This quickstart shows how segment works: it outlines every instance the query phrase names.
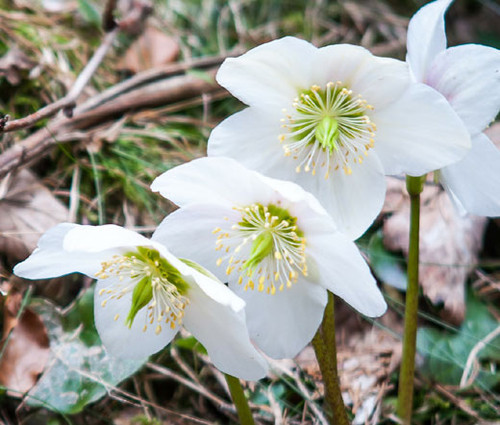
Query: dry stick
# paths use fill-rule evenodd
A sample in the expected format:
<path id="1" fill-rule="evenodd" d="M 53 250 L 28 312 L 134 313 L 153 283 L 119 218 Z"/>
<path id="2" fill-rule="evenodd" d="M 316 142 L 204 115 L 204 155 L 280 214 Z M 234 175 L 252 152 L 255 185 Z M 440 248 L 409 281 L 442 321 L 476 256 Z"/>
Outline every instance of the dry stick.
<path id="1" fill-rule="evenodd" d="M 66 96 L 53 103 L 46 106 L 32 114 L 26 117 L 11 121 L 6 123 L 2 132 L 8 132 L 30 127 L 42 119 L 50 117 L 54 115 L 58 112 L 63 109 L 66 115 L 71 117 L 76 100 L 79 96 L 83 89 L 97 69 L 108 51 L 111 47 L 120 29 L 117 28 L 105 35 L 104 40 L 88 63 L 78 77 L 73 86 Z"/>
<path id="2" fill-rule="evenodd" d="M 204 93 L 213 93 L 222 91 L 216 85 L 190 75 L 183 75 L 140 87 L 101 106 L 78 115 L 71 119 L 57 118 L 46 126 L 10 148 L 0 155 L 0 179 L 18 167 L 47 154 L 50 147 L 64 141 L 68 143 L 71 139 L 58 140 L 59 135 L 63 135 L 75 130 L 87 128 L 133 110 L 172 103 L 183 99 L 196 97 Z M 215 69 L 210 72 L 215 73 Z"/>
<path id="3" fill-rule="evenodd" d="M 487 344 L 497 337 L 500 333 L 500 326 L 499 326 L 488 334 L 476 344 L 470 352 L 468 357 L 466 363 L 459 385 L 460 388 L 464 388 L 466 386 L 471 385 L 475 377 L 476 376 L 472 375 L 469 380 L 469 377 L 473 364 L 477 357 L 480 351 L 487 346 Z"/>
<path id="4" fill-rule="evenodd" d="M 216 405 L 217 405 L 224 411 L 235 413 L 235 409 L 233 405 L 227 402 L 223 399 L 210 392 L 204 387 L 193 382 L 185 378 L 166 368 L 150 362 L 146 363 L 146 365 L 149 368 L 159 373 L 176 381 L 198 393 L 206 398 L 210 400 Z"/>

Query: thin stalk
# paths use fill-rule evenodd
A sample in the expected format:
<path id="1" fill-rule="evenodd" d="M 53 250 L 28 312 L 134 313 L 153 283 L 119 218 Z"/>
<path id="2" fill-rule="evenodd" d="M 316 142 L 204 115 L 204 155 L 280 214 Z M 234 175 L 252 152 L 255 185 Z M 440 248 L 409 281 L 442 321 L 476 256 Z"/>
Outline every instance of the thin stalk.
<path id="1" fill-rule="evenodd" d="M 247 400 L 244 393 L 241 383 L 239 379 L 233 376 L 226 374 L 224 374 L 226 381 L 228 385 L 233 402 L 236 408 L 239 419 L 240 425 L 255 425 L 251 411 Z"/>
<path id="2" fill-rule="evenodd" d="M 343 400 L 340 388 L 340 383 L 337 368 L 337 359 L 335 335 L 334 308 L 334 297 L 332 293 L 328 291 L 328 303 L 325 310 L 323 321 L 312 342 L 320 369 L 325 387 L 325 401 L 328 407 L 326 412 L 330 425 L 349 425 L 349 421 Z"/>
<path id="3" fill-rule="evenodd" d="M 419 236 L 420 214 L 420 194 L 423 189 L 423 183 L 425 180 L 425 176 L 417 177 L 406 176 L 406 183 L 407 190 L 410 196 L 410 224 L 409 243 L 408 266 L 408 281 L 406 295 L 405 318 L 404 327 L 402 361 L 399 380 L 397 413 L 405 425 L 410 425 L 412 416 L 413 402 L 416 344 L 418 309 L 419 279 Z"/>

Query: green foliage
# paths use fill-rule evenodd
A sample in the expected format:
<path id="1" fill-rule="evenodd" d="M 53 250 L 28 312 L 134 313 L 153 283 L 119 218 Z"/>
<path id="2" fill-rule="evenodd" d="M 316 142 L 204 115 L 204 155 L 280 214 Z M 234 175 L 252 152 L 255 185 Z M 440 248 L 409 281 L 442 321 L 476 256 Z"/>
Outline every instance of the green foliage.
<path id="1" fill-rule="evenodd" d="M 407 284 L 407 277 L 404 265 L 405 263 L 403 258 L 387 250 L 384 245 L 382 231 L 376 231 L 371 237 L 369 241 L 367 251 L 370 261 L 370 263 L 377 277 L 383 282 L 399 289 L 405 289 Z"/>
<path id="2" fill-rule="evenodd" d="M 417 345 L 419 352 L 425 356 L 425 364 L 421 372 L 433 380 L 446 384 L 459 385 L 468 358 L 474 347 L 490 333 L 498 327 L 498 322 L 485 305 L 469 291 L 467 303 L 467 314 L 464 322 L 458 332 L 453 333 L 449 331 L 430 328 L 421 328 L 418 333 Z M 500 383 L 500 373 L 497 366 L 500 361 L 500 336 L 486 344 L 478 353 L 479 369 L 477 377 L 473 384 L 483 388 L 491 388 Z"/>
<path id="3" fill-rule="evenodd" d="M 120 359 L 114 359 L 107 354 L 100 343 L 93 321 L 93 290 L 88 290 L 77 302 L 67 314 L 63 314 L 52 304 L 43 300 L 37 300 L 31 306 L 41 317 L 49 333 L 51 355 L 46 369 L 35 386 L 30 390 L 27 396 L 27 404 L 34 406 L 44 406 L 59 413 L 75 414 L 79 412 L 88 404 L 97 400 L 108 393 L 115 386 L 124 379 L 136 372 L 142 366 L 143 361 Z"/>
<path id="4" fill-rule="evenodd" d="M 175 346 L 186 350 L 198 352 L 204 355 L 208 354 L 205 348 L 196 338 L 192 336 L 188 336 L 188 337 L 181 338 L 177 338 L 172 342 Z"/>
<path id="5" fill-rule="evenodd" d="M 79 11 L 84 20 L 88 23 L 96 27 L 100 27 L 101 23 L 101 17 L 99 12 L 93 3 L 87 0 L 78 0 Z"/>

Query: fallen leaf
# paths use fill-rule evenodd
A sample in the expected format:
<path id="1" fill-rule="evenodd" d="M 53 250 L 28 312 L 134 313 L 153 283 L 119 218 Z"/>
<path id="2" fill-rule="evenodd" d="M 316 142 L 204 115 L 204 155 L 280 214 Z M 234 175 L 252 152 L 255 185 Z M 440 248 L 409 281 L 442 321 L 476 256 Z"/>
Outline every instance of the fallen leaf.
<path id="1" fill-rule="evenodd" d="M 46 329 L 40 317 L 29 308 L 24 309 L 20 317 L 17 317 L 22 301 L 22 293 L 11 290 L 6 298 L 4 306 L 4 326 L 3 333 L 4 337 L 0 345 L 0 349 L 3 354 L 0 360 L 0 384 L 7 388 L 10 395 L 18 397 L 28 391 L 36 384 L 38 377 L 43 371 L 49 357 L 49 341 Z"/>
<path id="2" fill-rule="evenodd" d="M 14 46 L 2 57 L 0 59 L 0 76 L 5 76 L 8 82 L 12 85 L 18 85 L 22 79 L 22 71 L 29 71 L 37 64 L 32 60 L 21 50 L 18 47 Z"/>
<path id="3" fill-rule="evenodd" d="M 147 26 L 144 31 L 134 43 L 129 48 L 126 52 L 124 57 L 119 66 L 121 69 L 125 69 L 130 71 L 136 73 L 163 65 L 175 61 L 179 53 L 179 45 L 173 37 L 170 37 L 158 29 L 152 26 Z"/>
<path id="4" fill-rule="evenodd" d="M 45 186 L 40 183 L 35 175 L 27 170 L 22 170 L 15 176 L 10 175 L 0 181 L 0 250 L 13 262 L 25 258 L 36 248 L 38 240 L 42 234 L 52 227 L 61 222 L 68 220 L 68 209 L 58 200 L 52 194 Z"/>
<path id="5" fill-rule="evenodd" d="M 111 357 L 101 344 L 94 325 L 93 312 L 93 290 L 87 290 L 68 312 L 62 314 L 58 308 L 49 302 L 41 299 L 32 303 L 32 309 L 39 314 L 47 328 L 50 340 L 50 353 L 46 368 L 37 383 L 29 392 L 26 397 L 27 404 L 34 406 L 43 406 L 57 412 L 72 414 L 80 412 L 88 404 L 94 402 L 113 390 L 118 383 L 135 373 L 147 359 L 137 360 Z"/>

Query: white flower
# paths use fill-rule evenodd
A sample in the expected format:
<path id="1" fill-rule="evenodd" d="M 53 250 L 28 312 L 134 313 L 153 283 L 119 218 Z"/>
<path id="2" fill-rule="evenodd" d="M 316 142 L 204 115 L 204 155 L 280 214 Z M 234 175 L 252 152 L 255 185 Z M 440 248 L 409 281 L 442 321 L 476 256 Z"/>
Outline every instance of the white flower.
<path id="1" fill-rule="evenodd" d="M 153 236 L 178 255 L 187 255 L 211 271 L 246 301 L 247 320 L 250 336 L 265 353 L 274 358 L 293 357 L 311 340 L 320 324 L 327 301 L 327 289 L 339 296 L 363 314 L 377 317 L 385 312 L 386 304 L 367 265 L 353 242 L 338 231 L 332 219 L 313 196 L 294 183 L 272 179 L 247 169 L 230 158 L 202 158 L 169 170 L 154 181 L 151 187 L 181 207 L 164 220 Z"/>
<path id="2" fill-rule="evenodd" d="M 244 311 L 244 302 L 221 283 L 187 265 L 190 261 L 177 259 L 162 244 L 148 239 L 132 231 L 114 225 L 86 226 L 64 223 L 53 228 L 43 235 L 36 249 L 29 258 L 14 268 L 14 274 L 29 279 L 45 279 L 78 272 L 98 279 L 95 291 L 94 313 L 96 326 L 104 346 L 115 356 L 142 359 L 161 349 L 173 339 L 182 323 L 206 348 L 214 364 L 223 372 L 248 380 L 256 380 L 266 375 L 267 364 L 251 344 L 246 327 Z"/>
<path id="3" fill-rule="evenodd" d="M 500 50 L 480 45 L 470 44 L 447 48 L 444 19 L 445 12 L 452 0 L 439 0 L 422 7 L 412 18 L 409 24 L 407 46 L 408 51 L 407 60 L 415 80 L 427 84 L 443 94 L 467 128 L 472 138 L 472 148 L 461 161 L 443 168 L 437 174 L 442 184 L 459 208 L 474 214 L 486 216 L 500 216 L 500 152 L 482 132 L 495 117 L 500 109 Z"/>
<path id="4" fill-rule="evenodd" d="M 296 182 L 315 195 L 343 231 L 356 239 L 368 228 L 381 209 L 385 194 L 385 174 L 421 175 L 461 159 L 470 146 L 470 139 L 462 123 L 441 95 L 425 85 L 411 83 L 406 63 L 397 60 L 376 57 L 364 48 L 351 45 L 333 45 L 318 49 L 307 42 L 290 36 L 257 47 L 237 58 L 226 59 L 216 76 L 218 82 L 250 107 L 231 116 L 214 129 L 208 143 L 208 156 L 226 156 L 236 159 L 246 166 L 273 177 Z"/>

